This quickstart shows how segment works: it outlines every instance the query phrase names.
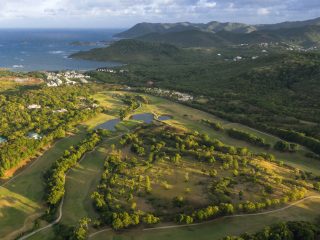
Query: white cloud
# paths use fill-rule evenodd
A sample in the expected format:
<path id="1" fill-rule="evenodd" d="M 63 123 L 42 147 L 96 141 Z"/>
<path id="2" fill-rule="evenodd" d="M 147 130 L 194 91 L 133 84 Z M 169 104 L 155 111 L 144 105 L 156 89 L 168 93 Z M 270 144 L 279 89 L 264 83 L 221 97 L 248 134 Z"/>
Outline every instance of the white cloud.
<path id="1" fill-rule="evenodd" d="M 267 8 L 259 8 L 257 11 L 258 15 L 269 15 L 270 14 L 270 10 Z"/>
<path id="2" fill-rule="evenodd" d="M 197 6 L 199 7 L 206 8 L 212 8 L 216 7 L 217 3 L 212 1 L 206 0 L 200 0 L 197 2 Z"/>

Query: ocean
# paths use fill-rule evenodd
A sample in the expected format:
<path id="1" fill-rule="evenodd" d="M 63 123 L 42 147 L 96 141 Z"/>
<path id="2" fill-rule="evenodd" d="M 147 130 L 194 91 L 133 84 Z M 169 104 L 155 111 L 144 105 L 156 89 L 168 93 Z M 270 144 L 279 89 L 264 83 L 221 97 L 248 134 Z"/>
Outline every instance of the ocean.
<path id="1" fill-rule="evenodd" d="M 0 29 L 0 68 L 7 68 L 13 71 L 40 71 L 45 70 L 49 71 L 62 70 L 88 70 L 95 69 L 99 67 L 110 67 L 119 65 L 118 63 L 112 62 L 99 62 L 73 59 L 67 58 L 71 54 L 80 51 L 84 51 L 98 47 L 103 47 L 105 42 L 113 41 L 112 35 L 123 30 L 97 29 L 11 29 Z M 82 43 L 86 44 L 78 44 Z"/>

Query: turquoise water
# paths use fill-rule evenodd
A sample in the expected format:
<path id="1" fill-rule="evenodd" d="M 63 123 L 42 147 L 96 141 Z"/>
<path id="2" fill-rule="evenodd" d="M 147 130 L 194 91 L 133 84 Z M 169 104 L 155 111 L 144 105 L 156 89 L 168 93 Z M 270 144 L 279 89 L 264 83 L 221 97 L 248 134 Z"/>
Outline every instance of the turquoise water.
<path id="1" fill-rule="evenodd" d="M 14 71 L 56 70 L 88 70 L 95 69 L 99 67 L 110 67 L 119 65 L 120 64 L 109 62 L 108 63 L 102 62 L 90 61 L 71 59 L 67 57 L 75 52 L 88 50 L 92 48 L 103 47 L 105 43 L 113 40 L 112 36 L 122 30 L 99 29 L 89 30 L 70 29 L 66 30 L 58 29 L 49 30 L 43 29 L 0 29 L 0 68 L 8 68 Z M 90 42 L 90 45 L 74 45 L 72 43 L 77 41 L 84 42 Z"/>

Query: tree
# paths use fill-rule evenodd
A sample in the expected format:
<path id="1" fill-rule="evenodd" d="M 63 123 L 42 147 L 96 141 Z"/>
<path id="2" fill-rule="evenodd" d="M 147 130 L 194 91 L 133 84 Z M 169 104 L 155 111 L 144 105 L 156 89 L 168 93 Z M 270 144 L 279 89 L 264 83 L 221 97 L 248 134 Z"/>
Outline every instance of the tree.
<path id="1" fill-rule="evenodd" d="M 240 190 L 238 196 L 239 194 L 239 200 L 242 200 L 243 199 L 243 195 L 244 195 L 243 191 Z"/>
<path id="2" fill-rule="evenodd" d="M 119 218 L 115 218 L 112 223 L 112 228 L 116 230 L 122 229 L 124 226 L 124 224 L 123 224 L 121 219 Z"/>
<path id="3" fill-rule="evenodd" d="M 187 182 L 189 181 L 189 174 L 190 173 L 186 172 L 184 177 L 184 181 Z"/>
<path id="4" fill-rule="evenodd" d="M 88 235 L 88 226 L 92 219 L 85 217 L 84 218 L 80 219 L 78 224 L 76 228 L 74 230 L 73 234 L 72 239 L 77 240 L 83 240 L 87 239 Z"/>
<path id="5" fill-rule="evenodd" d="M 160 222 L 160 219 L 152 214 L 147 214 L 147 215 L 143 217 L 143 222 L 149 225 L 154 224 L 156 224 Z"/>
<path id="6" fill-rule="evenodd" d="M 314 189 L 318 191 L 320 191 L 320 182 L 317 182 L 313 184 Z"/>
<path id="7" fill-rule="evenodd" d="M 149 176 L 146 176 L 145 178 L 145 182 L 146 192 L 150 193 L 152 190 L 151 184 Z"/>
<path id="8" fill-rule="evenodd" d="M 185 201 L 183 197 L 184 196 L 177 196 L 173 198 L 172 202 L 174 206 L 180 208 L 184 206 L 185 202 Z"/>

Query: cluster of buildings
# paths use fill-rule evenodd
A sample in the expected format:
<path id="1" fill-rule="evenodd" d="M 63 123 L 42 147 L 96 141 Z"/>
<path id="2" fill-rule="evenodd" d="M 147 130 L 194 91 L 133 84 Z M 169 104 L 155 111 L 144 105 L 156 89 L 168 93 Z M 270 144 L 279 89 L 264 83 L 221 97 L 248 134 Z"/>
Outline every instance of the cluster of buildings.
<path id="1" fill-rule="evenodd" d="M 183 102 L 187 102 L 195 100 L 193 96 L 189 94 L 176 91 L 170 90 L 166 90 L 158 88 L 146 88 L 143 90 L 147 93 L 151 93 L 150 94 L 159 96 L 166 97 L 177 100 Z"/>
<path id="2" fill-rule="evenodd" d="M 117 70 L 110 68 L 100 68 L 96 69 L 96 71 L 101 72 L 111 73 L 115 74 L 119 73 L 123 74 L 129 72 L 129 71 L 125 69 L 121 69 Z"/>
<path id="3" fill-rule="evenodd" d="M 30 110 L 39 109 L 43 108 L 40 106 L 42 105 L 35 104 L 31 104 L 26 107 Z M 68 110 L 63 108 L 62 109 L 54 110 L 51 111 L 54 113 L 64 113 L 68 112 Z"/>
<path id="4" fill-rule="evenodd" d="M 56 87 L 64 84 L 69 85 L 74 85 L 78 83 L 82 83 L 84 84 L 88 83 L 88 79 L 90 79 L 90 76 L 74 71 L 64 71 L 66 72 L 61 72 L 57 73 L 53 72 L 48 72 L 46 73 L 47 77 L 47 86 L 52 87 Z"/>

